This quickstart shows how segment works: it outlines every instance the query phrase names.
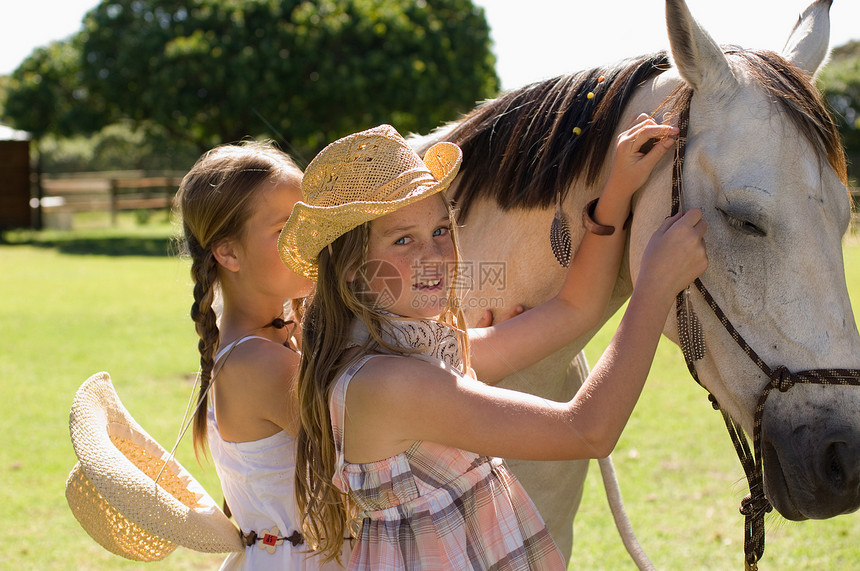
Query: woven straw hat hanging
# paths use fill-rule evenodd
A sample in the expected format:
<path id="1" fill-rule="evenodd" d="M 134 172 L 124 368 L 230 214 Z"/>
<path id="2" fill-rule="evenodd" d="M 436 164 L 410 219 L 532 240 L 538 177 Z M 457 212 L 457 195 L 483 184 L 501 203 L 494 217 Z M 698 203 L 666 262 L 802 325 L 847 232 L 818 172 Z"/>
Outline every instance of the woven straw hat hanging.
<path id="1" fill-rule="evenodd" d="M 126 558 L 141 561 L 162 560 L 179 546 L 203 552 L 214 553 L 244 550 L 238 528 L 228 519 L 198 482 L 149 435 L 134 420 L 119 400 L 108 373 L 102 372 L 87 379 L 76 392 L 70 412 L 70 430 L 72 443 L 79 461 L 70 474 L 66 486 L 66 496 L 72 512 L 89 535 L 109 551 Z M 155 479 L 167 461 L 166 465 L 156 484 Z"/>
<path id="2" fill-rule="evenodd" d="M 313 280 L 317 277 L 317 257 L 320 251 L 343 234 L 367 222 L 446 189 L 456 176 L 463 158 L 459 146 L 449 142 L 438 143 L 429 148 L 422 160 L 392 126 L 383 125 L 351 135 L 331 143 L 314 158 L 305 170 L 302 183 L 303 201 L 298 202 L 281 233 L 278 244 L 281 257 L 292 270 Z"/>

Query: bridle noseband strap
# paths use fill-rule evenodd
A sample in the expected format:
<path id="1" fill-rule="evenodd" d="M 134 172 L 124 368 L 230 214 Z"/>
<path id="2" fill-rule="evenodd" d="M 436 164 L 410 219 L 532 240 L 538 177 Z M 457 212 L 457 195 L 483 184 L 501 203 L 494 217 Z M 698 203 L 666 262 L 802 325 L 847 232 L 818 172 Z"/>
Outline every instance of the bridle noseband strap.
<path id="1" fill-rule="evenodd" d="M 724 327 L 737 344 L 758 367 L 768 380 L 760 393 L 754 413 L 753 450 L 751 454 L 746 436 L 741 426 L 722 409 L 714 396 L 708 395 L 715 409 L 720 410 L 746 476 L 751 493 L 741 501 L 740 511 L 745 517 L 744 548 L 746 569 L 755 570 L 764 550 L 765 538 L 764 515 L 773 509 L 764 492 L 761 447 L 761 428 L 765 402 L 773 388 L 785 393 L 797 383 L 860 386 L 860 369 L 818 369 L 792 373 L 784 365 L 771 369 L 758 355 L 735 328 L 699 278 L 693 284 Z M 679 212 L 683 198 L 683 168 L 689 121 L 691 94 L 682 104 L 678 118 L 679 136 L 673 167 L 671 216 Z M 695 318 L 690 310 L 681 311 L 681 304 L 686 303 L 685 295 L 683 291 L 677 296 L 679 331 L 690 329 L 689 323 L 681 323 L 680 319 Z M 691 376 L 701 385 L 694 363 L 699 357 L 684 351 L 685 360 Z"/>

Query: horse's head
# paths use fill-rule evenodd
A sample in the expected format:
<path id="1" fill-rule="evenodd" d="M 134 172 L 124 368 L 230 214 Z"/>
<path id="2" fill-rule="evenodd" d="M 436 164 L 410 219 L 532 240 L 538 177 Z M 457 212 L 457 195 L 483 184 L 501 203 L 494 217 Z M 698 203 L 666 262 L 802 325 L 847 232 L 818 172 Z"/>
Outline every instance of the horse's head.
<path id="1" fill-rule="evenodd" d="M 831 368 L 860 368 L 860 342 L 845 284 L 841 242 L 850 220 L 850 199 L 846 190 L 844 157 L 836 131 L 811 80 L 828 52 L 830 0 L 818 0 L 801 16 L 780 56 L 771 53 L 719 48 L 691 17 L 683 0 L 667 0 L 667 21 L 672 53 L 682 84 L 692 91 L 683 183 L 683 208 L 701 208 L 709 225 L 706 238 L 710 267 L 701 279 L 739 333 L 770 368 L 785 367 L 791 372 Z M 856 510 L 860 504 L 860 387 L 798 383 L 784 392 L 774 390 L 767 398 L 761 423 L 766 495 L 781 514 L 789 519 L 824 518 Z M 700 294 L 692 291 L 693 308 L 704 326 L 706 355 L 695 364 L 700 380 L 726 410 L 752 435 L 756 403 L 768 379 L 723 326 Z M 669 168 L 664 168 L 641 192 L 631 240 L 632 271 L 635 276 L 646 238 L 667 214 Z M 677 323 L 673 312 L 666 324 L 665 334 L 677 342 Z M 644 200 L 649 193 L 665 194 L 658 200 Z"/>

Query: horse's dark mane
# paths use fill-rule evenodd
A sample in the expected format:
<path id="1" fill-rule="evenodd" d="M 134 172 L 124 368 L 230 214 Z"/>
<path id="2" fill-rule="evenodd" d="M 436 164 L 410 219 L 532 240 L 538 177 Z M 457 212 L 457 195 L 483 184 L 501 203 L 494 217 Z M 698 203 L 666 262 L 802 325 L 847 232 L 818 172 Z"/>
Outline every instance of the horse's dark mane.
<path id="1" fill-rule="evenodd" d="M 559 196 L 563 197 L 576 181 L 591 185 L 596 182 L 615 135 L 624 108 L 641 84 L 668 69 L 670 65 L 665 51 L 622 62 L 614 67 L 598 68 L 531 84 L 484 103 L 465 116 L 445 138 L 460 145 L 464 156 L 457 185 L 452 196 L 461 220 L 465 220 L 471 206 L 477 199 L 492 197 L 502 209 L 519 208 L 548 208 Z M 757 78 L 814 146 L 823 152 L 844 181 L 846 176 L 844 152 L 834 123 L 827 112 L 820 95 L 804 73 L 783 58 L 771 52 L 733 48 L 725 51 Z M 669 113 L 693 94 L 688 87 L 681 87 L 664 105 Z"/>
<path id="2" fill-rule="evenodd" d="M 626 104 L 640 84 L 670 68 L 665 51 L 622 62 L 614 67 L 598 68 L 531 84 L 483 104 L 468 114 L 446 138 L 462 147 L 464 157 L 455 193 L 452 197 L 462 218 L 466 217 L 471 204 L 479 197 L 493 196 L 502 209 L 548 207 L 579 178 L 590 184 L 596 181 L 610 145 L 614 140 L 616 127 Z"/>

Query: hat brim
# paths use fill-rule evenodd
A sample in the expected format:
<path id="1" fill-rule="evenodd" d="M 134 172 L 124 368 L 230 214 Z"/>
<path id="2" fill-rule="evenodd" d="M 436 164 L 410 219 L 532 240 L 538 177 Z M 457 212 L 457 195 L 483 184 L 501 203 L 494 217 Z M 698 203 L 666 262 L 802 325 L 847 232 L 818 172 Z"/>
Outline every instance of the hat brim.
<path id="1" fill-rule="evenodd" d="M 80 462 L 77 462 L 67 478 L 65 494 L 72 513 L 89 535 L 110 552 L 132 560 L 146 562 L 162 560 L 174 551 L 178 545 L 152 534 L 129 520 L 115 508 L 98 491 L 82 470 Z"/>
<path id="2" fill-rule="evenodd" d="M 429 148 L 423 160 L 435 180 L 431 184 L 422 185 L 401 198 L 383 201 L 359 201 L 328 207 L 310 205 L 304 202 L 297 202 L 279 237 L 278 247 L 281 258 L 291 270 L 314 281 L 317 281 L 317 258 L 321 250 L 347 232 L 369 221 L 391 213 L 407 205 L 424 199 L 447 189 L 458 173 L 462 160 L 462 152 L 456 144 L 441 141 Z"/>
<path id="3" fill-rule="evenodd" d="M 134 421 L 117 396 L 108 374 L 103 372 L 92 376 L 77 390 L 70 413 L 70 431 L 72 443 L 79 462 L 72 471 L 66 484 L 66 496 L 72 511 L 87 533 L 109 551 L 130 559 L 149 561 L 163 558 L 179 545 L 197 551 L 215 553 L 244 550 L 238 528 L 229 520 L 191 474 Z M 164 465 L 164 469 L 156 484 L 155 480 Z"/>

